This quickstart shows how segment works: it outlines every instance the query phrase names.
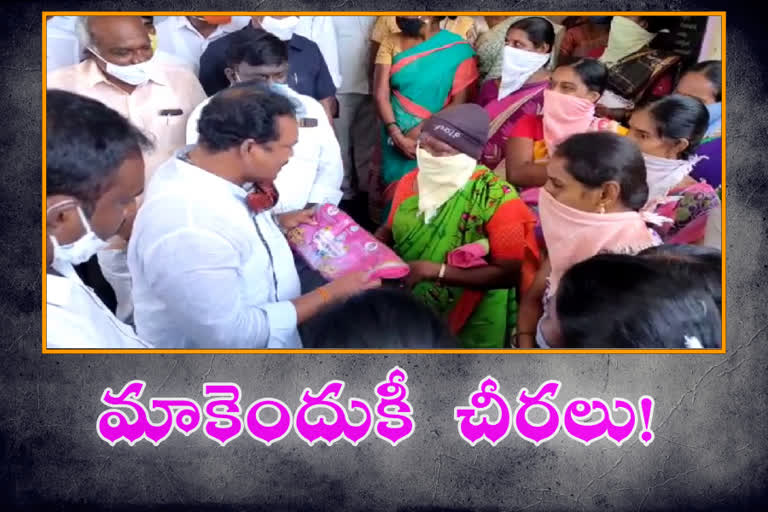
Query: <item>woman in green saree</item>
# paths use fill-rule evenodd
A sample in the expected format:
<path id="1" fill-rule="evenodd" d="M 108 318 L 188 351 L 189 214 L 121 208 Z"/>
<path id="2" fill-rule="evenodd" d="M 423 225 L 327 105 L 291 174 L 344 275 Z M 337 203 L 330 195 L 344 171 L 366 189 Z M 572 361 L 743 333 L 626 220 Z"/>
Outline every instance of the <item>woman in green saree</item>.
<path id="1" fill-rule="evenodd" d="M 381 139 L 379 166 L 373 172 L 378 172 L 378 181 L 371 184 L 379 196 L 380 206 L 385 210 L 379 221 L 386 219 L 396 183 L 401 178 L 416 167 L 415 147 L 423 121 L 449 105 L 465 103 L 470 97 L 470 87 L 479 79 L 474 51 L 469 43 L 457 35 L 439 28 L 440 17 L 418 16 L 398 16 L 396 20 L 401 32 L 386 37 L 382 42 L 377 55 L 374 76 L 374 94 L 378 112 L 383 125 Z"/>
<path id="2" fill-rule="evenodd" d="M 539 264 L 539 252 L 534 232 L 536 219 L 511 186 L 477 162 L 487 141 L 490 120 L 486 111 L 473 103 L 447 108 L 427 120 L 420 135 L 416 152 L 419 168 L 403 176 L 397 185 L 388 222 L 376 232 L 379 239 L 391 245 L 395 251 L 412 268 L 407 280 L 415 296 L 443 317 L 464 348 L 504 348 L 515 330 L 518 298 L 532 283 Z"/>

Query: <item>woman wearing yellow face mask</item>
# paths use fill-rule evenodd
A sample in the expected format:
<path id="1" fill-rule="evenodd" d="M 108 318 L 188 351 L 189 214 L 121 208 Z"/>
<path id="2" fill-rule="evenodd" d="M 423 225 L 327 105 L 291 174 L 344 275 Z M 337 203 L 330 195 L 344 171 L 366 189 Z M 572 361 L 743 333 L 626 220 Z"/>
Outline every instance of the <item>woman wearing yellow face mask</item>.
<path id="1" fill-rule="evenodd" d="M 488 137 L 490 120 L 487 112 L 478 105 L 465 104 L 448 108 L 434 115 L 424 123 L 416 151 L 417 169 L 404 176 L 397 185 L 388 222 L 376 233 L 380 240 L 388 243 L 411 268 L 407 281 L 415 296 L 443 317 L 466 348 L 504 348 L 515 327 L 518 295 L 532 284 L 539 262 L 539 253 L 534 233 L 535 218 L 511 187 L 478 161 Z"/>

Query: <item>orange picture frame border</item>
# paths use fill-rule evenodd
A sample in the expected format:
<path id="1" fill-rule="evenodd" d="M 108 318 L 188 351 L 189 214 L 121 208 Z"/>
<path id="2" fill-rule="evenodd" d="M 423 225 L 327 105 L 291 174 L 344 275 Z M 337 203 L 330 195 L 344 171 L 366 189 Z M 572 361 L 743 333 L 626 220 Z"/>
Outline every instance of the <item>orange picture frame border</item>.
<path id="1" fill-rule="evenodd" d="M 556 15 L 596 15 L 615 16 L 628 15 L 661 16 L 679 15 L 686 16 L 721 16 L 721 37 L 723 133 L 722 142 L 722 241 L 721 245 L 722 259 L 722 311 L 726 310 L 726 146 L 725 142 L 726 116 L 726 11 L 670 11 L 666 12 L 630 11 L 433 11 L 229 11 L 151 11 L 147 12 L 129 11 L 42 11 L 42 161 L 42 288 L 42 354 L 49 354 L 537 354 L 541 355 L 552 354 L 726 354 L 726 315 L 722 314 L 721 349 L 517 349 L 513 348 L 497 349 L 271 349 L 119 349 L 48 349 L 46 345 L 46 276 L 47 246 L 45 197 L 46 193 L 46 48 L 46 16 L 65 15 L 80 15 L 97 16 L 120 15 L 266 15 L 270 14 L 348 16 L 372 15 L 376 16 L 405 14 L 428 15 Z"/>

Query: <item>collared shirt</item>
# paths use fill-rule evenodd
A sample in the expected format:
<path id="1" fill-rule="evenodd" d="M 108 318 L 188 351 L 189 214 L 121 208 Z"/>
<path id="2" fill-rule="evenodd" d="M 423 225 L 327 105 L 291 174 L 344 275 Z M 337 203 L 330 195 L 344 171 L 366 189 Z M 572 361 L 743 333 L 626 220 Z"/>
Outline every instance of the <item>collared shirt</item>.
<path id="1" fill-rule="evenodd" d="M 309 203 L 331 203 L 337 206 L 342 197 L 341 185 L 343 177 L 343 165 L 338 141 L 321 104 L 312 98 L 295 92 L 293 98 L 300 101 L 305 111 L 305 117 L 317 119 L 317 127 L 300 127 L 297 144 L 293 148 L 293 155 L 279 173 L 275 183 L 280 196 L 279 201 L 275 208 L 276 214 L 303 209 Z M 207 99 L 196 108 L 189 117 L 187 128 L 187 144 L 195 144 L 198 139 L 197 127 L 201 112 L 211 99 Z"/>
<path id="2" fill-rule="evenodd" d="M 199 71 L 199 59 L 210 43 L 242 28 L 249 23 L 251 18 L 247 16 L 233 16 L 230 23 L 218 26 L 207 38 L 199 33 L 186 16 L 172 16 L 155 25 L 158 41 L 158 49 L 173 55 L 181 59 L 192 69 L 196 75 Z"/>
<path id="3" fill-rule="evenodd" d="M 53 267 L 62 275 L 57 275 L 49 271 L 46 275 L 46 345 L 48 349 L 140 349 L 153 348 L 150 344 L 140 339 L 129 326 L 117 319 L 92 290 L 84 284 L 71 265 L 56 262 Z"/>
<path id="4" fill-rule="evenodd" d="M 57 69 L 78 64 L 81 60 L 82 50 L 78 39 L 75 33 L 75 26 L 76 16 L 55 16 L 46 22 L 46 72 L 49 74 Z"/>
<path id="5" fill-rule="evenodd" d="M 161 166 L 148 186 L 144 203 L 137 216 L 128 248 L 128 264 L 133 281 L 134 319 L 139 335 L 161 348 L 301 348 L 297 327 L 297 313 L 291 301 L 300 295 L 300 283 L 288 243 L 268 212 L 254 215 L 247 209 L 245 189 L 174 156 Z"/>
<path id="6" fill-rule="evenodd" d="M 318 100 L 322 100 L 334 96 L 336 91 L 331 75 L 317 44 L 302 36 L 295 34 L 288 43 L 288 57 L 289 63 L 288 84 L 294 90 Z M 206 93 L 210 96 L 230 85 L 224 71 L 227 66 L 226 61 L 226 53 L 234 38 L 242 32 L 254 32 L 258 30 L 250 23 L 240 31 L 225 36 L 210 44 L 201 57 L 200 62 L 200 81 Z"/>
<path id="7" fill-rule="evenodd" d="M 333 16 L 333 22 L 338 43 L 338 58 L 341 68 L 342 83 L 337 92 L 341 94 L 348 93 L 371 94 L 371 87 L 369 73 L 371 43 L 370 38 L 373 26 L 376 21 L 376 16 Z"/>
<path id="8" fill-rule="evenodd" d="M 137 87 L 130 94 L 111 82 L 92 59 L 88 59 L 78 65 L 60 69 L 49 76 L 47 83 L 48 89 L 62 89 L 98 100 L 123 115 L 150 137 L 155 145 L 154 149 L 144 154 L 146 181 L 150 178 L 155 168 L 170 157 L 177 149 L 184 146 L 185 140 L 186 121 L 192 110 L 206 97 L 196 77 L 187 70 L 155 62 L 149 81 Z M 160 115 L 162 110 L 181 110 L 181 115 Z"/>
<path id="9" fill-rule="evenodd" d="M 334 26 L 335 18 L 353 18 L 344 16 L 301 16 L 297 25 L 295 33 L 306 38 L 315 43 L 316 43 L 323 57 L 334 84 L 337 89 L 341 86 L 343 77 L 340 69 L 339 54 L 339 49 L 337 43 L 337 36 Z"/>

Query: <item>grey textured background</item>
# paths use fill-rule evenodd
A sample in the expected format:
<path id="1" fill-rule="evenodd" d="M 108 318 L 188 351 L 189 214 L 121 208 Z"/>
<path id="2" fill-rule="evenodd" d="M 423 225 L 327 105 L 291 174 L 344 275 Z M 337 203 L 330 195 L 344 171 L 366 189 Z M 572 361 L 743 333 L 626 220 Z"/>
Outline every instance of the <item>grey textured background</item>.
<path id="1" fill-rule="evenodd" d="M 58 504 L 132 510 L 153 505 L 172 510 L 235 508 L 291 509 L 428 510 L 432 507 L 481 510 L 635 510 L 739 508 L 758 509 L 765 505 L 768 476 L 766 429 L 766 318 L 766 174 L 763 163 L 767 137 L 765 69 L 759 58 L 768 50 L 758 12 L 745 13 L 742 2 L 663 2 L 507 1 L 429 3 L 432 9 L 536 10 L 599 9 L 671 10 L 676 9 L 728 10 L 728 207 L 727 355 L 624 355 L 384 356 L 353 355 L 41 356 L 40 186 L 41 178 L 41 10 L 89 9 L 114 10 L 318 8 L 331 9 L 424 9 L 426 1 L 340 1 L 115 2 L 11 2 L 4 6 L 2 19 L 0 130 L 3 249 L 0 253 L 3 274 L 0 418 L 0 501 L 19 505 Z M 176 434 L 156 448 L 143 441 L 131 449 L 123 443 L 112 449 L 97 436 L 94 422 L 103 409 L 98 400 L 105 387 L 120 387 L 135 377 L 148 381 L 146 396 L 188 396 L 202 401 L 202 382 L 233 381 L 241 384 L 245 405 L 265 396 L 278 397 L 295 410 L 304 385 L 316 389 L 331 378 L 347 380 L 346 394 L 375 401 L 373 388 L 396 363 L 407 370 L 417 426 L 415 434 L 394 450 L 374 436 L 355 448 L 345 444 L 309 447 L 293 434 L 268 449 L 245 434 L 222 449 L 198 432 L 189 438 Z M 452 413 L 488 374 L 496 376 L 510 401 L 522 386 L 537 388 L 545 379 L 558 378 L 565 384 L 557 403 L 562 405 L 575 396 L 637 399 L 645 393 L 655 397 L 654 442 L 646 449 L 636 439 L 619 448 L 604 440 L 587 448 L 562 435 L 536 449 L 513 434 L 493 449 L 485 444 L 472 448 L 459 438 Z"/>

